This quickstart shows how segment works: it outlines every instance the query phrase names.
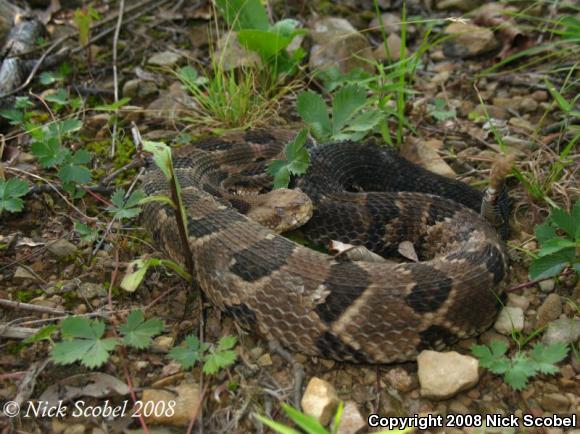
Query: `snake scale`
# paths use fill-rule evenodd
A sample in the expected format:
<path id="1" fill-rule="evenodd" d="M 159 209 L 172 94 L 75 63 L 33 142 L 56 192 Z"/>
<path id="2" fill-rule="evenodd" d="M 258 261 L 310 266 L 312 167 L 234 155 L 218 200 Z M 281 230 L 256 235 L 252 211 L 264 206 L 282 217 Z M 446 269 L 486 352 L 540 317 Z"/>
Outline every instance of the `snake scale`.
<path id="1" fill-rule="evenodd" d="M 401 241 L 412 241 L 419 260 L 415 262 L 386 263 L 338 261 L 335 257 L 297 244 L 247 217 L 252 202 L 262 195 L 243 195 L 223 186 L 230 175 L 248 185 L 265 162 L 279 155 L 292 134 L 284 131 L 251 131 L 202 140 L 173 151 L 173 162 L 186 209 L 189 241 L 197 281 L 211 302 L 242 325 L 295 351 L 325 358 L 358 363 L 388 363 L 412 360 L 424 349 L 443 349 L 457 341 L 480 333 L 491 325 L 498 311 L 501 282 L 507 272 L 507 258 L 503 244 L 495 230 L 477 213 L 483 194 L 461 182 L 434 174 L 373 143 L 344 142 L 309 146 L 310 164 L 307 174 L 291 181 L 313 201 L 313 216 L 301 229 L 309 240 L 320 244 L 333 240 L 364 246 L 381 255 L 396 256 Z M 161 249 L 174 260 L 184 263 L 185 259 L 172 207 L 160 202 L 150 202 L 143 210 L 144 225 Z M 145 175 L 144 188 L 148 195 L 169 194 L 167 182 L 157 168 L 150 168 Z"/>

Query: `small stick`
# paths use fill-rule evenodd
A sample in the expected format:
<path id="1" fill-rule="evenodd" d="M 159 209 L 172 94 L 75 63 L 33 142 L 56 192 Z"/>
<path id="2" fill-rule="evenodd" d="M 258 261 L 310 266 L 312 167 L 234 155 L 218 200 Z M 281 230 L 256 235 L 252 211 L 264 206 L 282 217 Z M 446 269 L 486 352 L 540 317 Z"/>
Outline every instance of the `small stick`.
<path id="1" fill-rule="evenodd" d="M 119 6 L 118 19 L 116 25 L 113 40 L 113 71 L 114 93 L 114 101 L 116 104 L 119 100 L 119 88 L 117 66 L 118 42 L 120 31 L 122 24 L 125 4 L 124 0 L 119 0 Z M 111 146 L 111 158 L 114 158 L 115 154 L 117 130 L 118 124 L 117 118 L 118 108 L 115 108 L 114 113 L 114 119 Z"/>
<path id="2" fill-rule="evenodd" d="M 0 299 L 0 306 L 7 308 L 18 310 L 20 309 L 30 311 L 42 313 L 57 314 L 61 315 L 67 313 L 63 310 L 46 306 L 37 305 L 21 302 L 12 301 L 10 300 Z"/>

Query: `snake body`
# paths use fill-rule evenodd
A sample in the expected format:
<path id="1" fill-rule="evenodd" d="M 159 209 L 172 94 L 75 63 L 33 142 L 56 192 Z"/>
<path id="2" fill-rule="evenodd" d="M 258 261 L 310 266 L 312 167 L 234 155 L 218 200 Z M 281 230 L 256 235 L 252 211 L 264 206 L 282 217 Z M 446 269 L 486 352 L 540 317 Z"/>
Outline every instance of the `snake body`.
<path id="1" fill-rule="evenodd" d="M 419 261 L 395 263 L 345 262 L 298 244 L 253 221 L 243 214 L 251 201 L 224 191 L 223 182 L 233 170 L 243 179 L 250 176 L 269 159 L 276 158 L 292 135 L 285 132 L 249 132 L 205 140 L 174 150 L 173 160 L 186 208 L 189 244 L 195 267 L 195 278 L 211 302 L 242 325 L 297 352 L 343 361 L 362 363 L 388 363 L 412 360 L 424 349 L 442 349 L 461 339 L 481 333 L 494 321 L 499 306 L 500 284 L 507 270 L 506 253 L 496 231 L 476 212 L 481 202 L 482 194 L 463 183 L 434 174 L 373 143 L 336 143 L 309 147 L 311 164 L 306 174 L 293 182 L 313 200 L 314 214 L 302 230 L 310 240 L 319 243 L 335 240 L 366 247 L 382 255 L 396 255 L 401 241 L 412 241 Z M 157 244 L 174 260 L 184 263 L 185 259 L 172 207 L 159 202 L 150 202 L 144 208 L 144 224 Z M 146 173 L 144 188 L 148 195 L 169 194 L 167 182 L 159 170 L 154 168 Z"/>

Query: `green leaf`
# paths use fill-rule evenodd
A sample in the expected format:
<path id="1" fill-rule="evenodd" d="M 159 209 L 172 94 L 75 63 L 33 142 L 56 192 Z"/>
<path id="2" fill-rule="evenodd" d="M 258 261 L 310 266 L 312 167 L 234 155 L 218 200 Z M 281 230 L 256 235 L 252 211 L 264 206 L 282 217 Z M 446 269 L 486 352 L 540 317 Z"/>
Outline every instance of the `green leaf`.
<path id="1" fill-rule="evenodd" d="M 345 128 L 349 131 L 362 132 L 367 132 L 373 129 L 381 121 L 383 117 L 383 113 L 377 109 L 372 109 L 374 110 L 369 110 L 355 117 L 350 124 Z"/>
<path id="2" fill-rule="evenodd" d="M 127 322 L 118 328 L 123 336 L 123 344 L 139 349 L 144 349 L 150 346 L 152 342 L 152 337 L 159 334 L 163 329 L 164 325 L 162 320 L 156 318 L 146 321 L 141 310 L 133 310 L 127 318 Z"/>
<path id="3" fill-rule="evenodd" d="M 85 184 L 91 181 L 92 176 L 90 170 L 85 167 L 69 163 L 70 164 L 65 164 L 58 170 L 58 175 L 62 182 L 66 183 Z"/>
<path id="4" fill-rule="evenodd" d="M 20 212 L 24 206 L 24 201 L 20 198 L 28 193 L 28 183 L 17 178 L 12 178 L 7 181 L 0 181 L 0 214 L 3 210 L 10 212 Z"/>
<path id="5" fill-rule="evenodd" d="M 333 134 L 339 133 L 346 125 L 358 112 L 366 104 L 366 90 L 359 86 L 354 84 L 348 84 L 340 89 L 333 97 L 332 110 L 332 130 Z"/>
<path id="6" fill-rule="evenodd" d="M 238 42 L 244 47 L 259 54 L 263 59 L 267 60 L 273 58 L 288 46 L 292 40 L 291 38 L 267 31 L 251 29 L 246 29 L 238 31 L 237 36 Z"/>
<path id="7" fill-rule="evenodd" d="M 131 262 L 127 268 L 126 274 L 124 276 L 120 284 L 121 288 L 128 292 L 134 292 L 138 288 L 145 276 L 147 272 L 150 265 L 150 261 L 145 261 L 138 259 Z"/>
<path id="8" fill-rule="evenodd" d="M 31 153 L 38 158 L 40 165 L 45 168 L 55 167 L 59 165 L 70 155 L 70 151 L 66 148 L 62 147 L 57 137 L 51 137 L 45 141 L 38 141 L 31 144 Z"/>
<path id="9" fill-rule="evenodd" d="M 220 351 L 212 352 L 205 357 L 205 362 L 203 366 L 203 371 L 205 374 L 212 375 L 216 373 L 220 370 L 229 366 L 233 364 L 237 358 L 236 352 L 232 350 L 226 350 Z"/>
<path id="10" fill-rule="evenodd" d="M 268 172 L 274 177 L 274 188 L 286 188 L 289 183 L 291 174 L 300 175 L 305 173 L 309 164 L 309 155 L 305 146 L 308 136 L 308 130 L 302 129 L 293 140 L 285 145 L 285 156 L 286 160 L 275 160 L 270 163 L 267 168 Z"/>
<path id="11" fill-rule="evenodd" d="M 565 211 L 559 208 L 552 208 L 550 216 L 551 221 L 564 231 L 569 237 L 574 238 L 575 236 L 577 226 L 580 225 L 580 220 L 575 221 L 573 217 Z"/>
<path id="12" fill-rule="evenodd" d="M 296 409 L 295 408 L 284 403 L 282 403 L 283 409 L 290 419 L 306 432 L 310 434 L 328 434 L 328 431 L 318 421 L 315 417 L 305 414 Z"/>
<path id="13" fill-rule="evenodd" d="M 8 120 L 11 125 L 19 125 L 23 123 L 24 121 L 24 112 L 20 110 L 13 108 L 11 109 L 6 109 L 0 110 L 0 116 Z"/>
<path id="14" fill-rule="evenodd" d="M 516 354 L 509 369 L 506 372 L 504 377 L 508 385 L 515 390 L 523 390 L 527 385 L 528 379 L 536 374 L 536 365 L 523 354 Z"/>
<path id="15" fill-rule="evenodd" d="M 46 97 L 44 99 L 48 102 L 54 103 L 60 105 L 66 105 L 68 102 L 68 93 L 63 89 L 58 89 L 58 90 L 45 96 Z"/>
<path id="16" fill-rule="evenodd" d="M 297 20 L 293 19 L 284 19 L 277 22 L 271 27 L 271 31 L 279 35 L 287 37 L 292 38 L 298 34 L 302 34 L 306 32 L 303 30 L 297 30 L 301 23 Z"/>
<path id="17" fill-rule="evenodd" d="M 190 335 L 185 338 L 184 342 L 185 346 L 173 348 L 169 353 L 170 358 L 171 358 L 181 365 L 182 369 L 191 369 L 197 362 L 201 361 L 204 355 L 210 346 L 205 343 L 200 343 L 199 339 L 196 336 Z"/>
<path id="18" fill-rule="evenodd" d="M 61 122 L 58 122 L 55 124 L 58 132 L 61 136 L 65 136 L 71 133 L 78 131 L 82 128 L 83 122 L 75 118 L 70 118 L 72 119 L 67 119 Z M 80 150 L 77 152 L 85 152 L 89 153 L 84 150 Z"/>
<path id="19" fill-rule="evenodd" d="M 535 234 L 537 241 L 541 244 L 546 241 L 556 237 L 556 232 L 554 228 L 547 223 L 543 223 L 535 226 Z"/>
<path id="20" fill-rule="evenodd" d="M 221 338 L 218 343 L 218 348 L 217 346 L 218 351 L 227 350 L 231 349 L 235 346 L 237 342 L 237 338 L 234 336 L 228 335 Z"/>
<path id="21" fill-rule="evenodd" d="M 117 110 L 121 108 L 130 102 L 130 98 L 125 97 L 121 99 L 116 102 L 109 104 L 100 105 L 93 107 L 93 110 L 98 111 L 113 111 Z"/>
<path id="22" fill-rule="evenodd" d="M 79 235 L 83 241 L 91 242 L 96 240 L 98 236 L 98 232 L 99 232 L 97 228 L 92 228 L 85 224 L 80 221 L 74 220 L 74 229 Z"/>
<path id="23" fill-rule="evenodd" d="M 308 91 L 299 93 L 297 100 L 297 110 L 301 117 L 309 126 L 316 137 L 322 139 L 330 137 L 332 130 L 326 104 L 320 95 L 311 91 Z"/>
<path id="24" fill-rule="evenodd" d="M 236 31 L 247 29 L 269 30 L 269 20 L 266 10 L 260 0 L 216 0 L 216 4 L 220 13 L 231 28 Z"/>
<path id="25" fill-rule="evenodd" d="M 559 342 L 545 346 L 541 343 L 537 343 L 534 347 L 531 353 L 531 360 L 537 364 L 536 368 L 540 373 L 555 375 L 559 370 L 555 365 L 565 359 L 568 353 L 568 347 L 564 344 Z"/>
<path id="26" fill-rule="evenodd" d="M 124 189 L 117 189 L 111 197 L 112 206 L 108 207 L 108 211 L 113 214 L 113 218 L 119 220 L 136 217 L 142 211 L 137 205 L 147 196 L 141 191 L 134 191 L 125 202 L 124 197 L 126 193 Z"/>
<path id="27" fill-rule="evenodd" d="M 550 81 L 546 79 L 545 81 L 548 89 L 550 93 L 554 99 L 558 104 L 563 111 L 568 114 L 572 111 L 572 107 L 570 104 L 560 93 Z"/>
<path id="28" fill-rule="evenodd" d="M 100 366 L 105 363 L 109 356 L 109 353 L 115 348 L 118 343 L 117 338 L 110 338 L 102 339 L 105 328 L 104 322 L 97 320 L 91 320 L 81 317 L 69 317 L 61 322 L 61 332 L 63 339 L 69 339 L 55 344 L 51 352 L 51 356 L 54 362 L 58 364 L 70 364 L 79 361 L 88 368 L 94 368 Z"/>
<path id="29" fill-rule="evenodd" d="M 556 237 L 546 241 L 542 244 L 541 248 L 538 254 L 541 257 L 552 254 L 559 251 L 570 248 L 574 248 L 576 244 L 572 241 L 558 237 Z"/>
<path id="30" fill-rule="evenodd" d="M 273 184 L 273 189 L 287 188 L 289 184 L 290 180 L 290 172 L 286 161 L 279 160 L 275 160 L 270 163 L 268 168 L 276 172 L 272 174 L 274 177 Z"/>
<path id="31" fill-rule="evenodd" d="M 167 180 L 170 180 L 172 176 L 172 169 L 171 150 L 165 143 L 161 142 L 143 141 L 143 149 L 147 152 L 153 153 L 153 158 L 155 163 L 163 173 Z"/>
<path id="32" fill-rule="evenodd" d="M 503 341 L 495 340 L 491 342 L 490 347 L 483 345 L 474 345 L 472 348 L 472 354 L 479 359 L 481 366 L 488 369 L 492 372 L 498 374 L 505 373 L 509 367 L 509 360 L 505 355 L 509 347 Z"/>
<path id="33" fill-rule="evenodd" d="M 260 415 L 255 415 L 259 420 L 270 428 L 276 431 L 281 434 L 300 434 L 302 433 L 290 427 L 283 424 L 264 417 Z"/>
<path id="34" fill-rule="evenodd" d="M 41 329 L 33 335 L 29 337 L 21 342 L 26 345 L 36 343 L 45 340 L 52 341 L 51 336 L 58 331 L 58 326 L 54 324 L 46 326 Z"/>
<path id="35" fill-rule="evenodd" d="M 529 271 L 529 276 L 531 280 L 535 280 L 557 276 L 568 264 L 569 260 L 569 253 L 574 254 L 574 250 L 567 249 L 565 250 L 561 250 L 555 253 L 537 258 L 531 265 Z"/>

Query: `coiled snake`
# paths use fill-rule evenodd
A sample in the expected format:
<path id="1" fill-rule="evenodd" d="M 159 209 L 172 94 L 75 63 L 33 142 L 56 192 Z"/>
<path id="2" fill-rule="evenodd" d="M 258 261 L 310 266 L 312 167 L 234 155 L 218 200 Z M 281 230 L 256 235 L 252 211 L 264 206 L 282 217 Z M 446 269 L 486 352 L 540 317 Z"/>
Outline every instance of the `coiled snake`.
<path id="1" fill-rule="evenodd" d="M 314 206 L 313 216 L 302 229 L 308 239 L 319 244 L 332 240 L 363 246 L 382 255 L 395 255 L 402 240 L 412 242 L 420 261 L 396 263 L 345 262 L 293 242 L 245 216 L 262 194 L 242 195 L 238 190 L 247 188 L 258 171 L 268 159 L 275 158 L 292 135 L 286 132 L 261 132 L 235 134 L 205 140 L 178 149 L 172 154 L 186 209 L 189 240 L 198 283 L 214 305 L 233 316 L 237 322 L 295 351 L 337 360 L 364 363 L 386 363 L 413 360 L 423 348 L 441 349 L 457 341 L 482 332 L 493 322 L 498 308 L 499 287 L 507 268 L 504 247 L 495 230 L 476 212 L 481 204 L 482 194 L 463 183 L 434 174 L 399 157 L 393 152 L 370 143 L 337 143 L 313 146 L 309 150 L 311 162 L 307 174 L 293 181 L 310 198 Z M 153 201 L 144 207 L 144 223 L 158 245 L 174 260 L 185 263 L 172 207 Z M 160 171 L 154 168 L 145 175 L 144 188 L 147 194 L 169 194 L 167 183 Z M 226 187 L 231 177 L 240 179 L 237 187 Z M 293 213 L 273 207 L 278 214 Z"/>

